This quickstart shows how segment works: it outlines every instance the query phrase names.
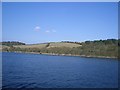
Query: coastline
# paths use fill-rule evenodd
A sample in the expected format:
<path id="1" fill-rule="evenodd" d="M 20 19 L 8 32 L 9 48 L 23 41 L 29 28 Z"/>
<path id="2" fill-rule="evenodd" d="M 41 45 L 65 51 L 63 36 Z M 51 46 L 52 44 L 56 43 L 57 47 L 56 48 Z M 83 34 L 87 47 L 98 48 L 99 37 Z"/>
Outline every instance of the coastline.
<path id="1" fill-rule="evenodd" d="M 65 54 L 61 54 L 49 53 L 45 53 L 31 52 L 27 52 L 17 51 L 13 51 L 11 52 L 17 53 L 21 53 L 34 54 L 46 55 L 57 56 L 75 56 L 79 57 L 92 58 L 103 58 L 114 59 L 118 59 L 118 57 L 114 57 L 104 56 L 99 56 L 85 55 L 79 55 Z M 1 52 L 9 52 L 7 51 L 0 51 Z"/>

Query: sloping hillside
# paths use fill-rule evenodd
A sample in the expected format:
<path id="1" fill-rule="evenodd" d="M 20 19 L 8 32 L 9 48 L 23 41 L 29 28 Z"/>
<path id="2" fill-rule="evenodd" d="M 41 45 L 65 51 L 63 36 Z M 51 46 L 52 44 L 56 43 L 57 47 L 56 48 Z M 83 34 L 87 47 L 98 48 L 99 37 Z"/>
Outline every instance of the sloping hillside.
<path id="1" fill-rule="evenodd" d="M 24 45 L 14 45 L 14 47 L 27 48 L 39 48 L 40 49 L 46 47 L 47 44 L 28 44 Z"/>
<path id="2" fill-rule="evenodd" d="M 86 41 L 81 43 L 77 42 L 53 42 L 38 44 L 32 44 L 26 45 L 28 44 L 22 45 L 11 45 L 5 46 L 5 44 L 2 48 L 3 51 L 9 51 L 26 52 L 38 53 L 43 54 L 49 54 L 66 55 L 80 56 L 93 57 L 104 57 L 117 58 L 118 56 L 118 49 L 120 45 L 120 40 L 114 39 L 109 39 L 105 40 L 100 40 L 90 41 Z"/>
<path id="3" fill-rule="evenodd" d="M 59 42 L 51 42 L 53 43 L 48 43 L 36 44 L 22 45 L 14 45 L 14 47 L 27 48 L 37 48 L 41 49 L 42 48 L 46 48 L 59 47 L 69 47 L 70 48 L 77 47 L 81 46 L 81 45 L 73 43 L 69 43 Z M 49 44 L 49 45 L 48 46 L 48 44 Z"/>

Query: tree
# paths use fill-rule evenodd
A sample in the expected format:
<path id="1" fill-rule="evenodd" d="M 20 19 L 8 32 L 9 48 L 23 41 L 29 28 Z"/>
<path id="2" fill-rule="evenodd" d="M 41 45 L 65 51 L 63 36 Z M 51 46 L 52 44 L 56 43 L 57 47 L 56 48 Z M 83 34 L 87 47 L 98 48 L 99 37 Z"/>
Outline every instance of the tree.
<path id="1" fill-rule="evenodd" d="M 50 46 L 50 43 L 47 43 L 46 48 Z"/>

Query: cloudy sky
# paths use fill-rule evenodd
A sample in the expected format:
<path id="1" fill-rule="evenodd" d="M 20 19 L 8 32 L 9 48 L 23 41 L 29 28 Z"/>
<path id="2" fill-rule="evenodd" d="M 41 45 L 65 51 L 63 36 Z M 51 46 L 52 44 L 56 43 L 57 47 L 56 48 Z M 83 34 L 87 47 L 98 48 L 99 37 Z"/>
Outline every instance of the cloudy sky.
<path id="1" fill-rule="evenodd" d="M 3 23 L 3 41 L 21 41 L 27 43 L 36 43 L 60 41 L 66 40 L 75 41 L 82 41 L 91 40 L 104 39 L 117 38 L 118 36 L 118 10 L 117 3 L 92 3 L 94 2 L 86 3 L 81 2 L 77 3 L 64 3 L 51 3 L 41 3 L 43 2 L 35 3 L 31 2 L 24 3 L 26 2 L 20 3 L 5 3 L 4 1 L 3 6 L 3 11 L 2 15 Z"/>

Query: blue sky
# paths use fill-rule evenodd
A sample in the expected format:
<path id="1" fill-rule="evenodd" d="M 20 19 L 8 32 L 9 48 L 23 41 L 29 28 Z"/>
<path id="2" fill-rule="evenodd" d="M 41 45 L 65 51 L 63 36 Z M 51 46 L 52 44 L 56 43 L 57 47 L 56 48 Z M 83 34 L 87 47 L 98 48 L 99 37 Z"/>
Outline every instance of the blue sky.
<path id="1" fill-rule="evenodd" d="M 102 2 L 104 3 L 96 2 L 86 2 L 88 3 L 80 2 L 70 2 L 72 3 L 66 2 L 67 3 L 60 2 L 62 3 L 49 2 L 45 3 L 41 2 L 35 3 L 33 2 L 29 3 L 31 2 L 24 3 L 26 2 L 10 3 L 4 2 L 3 4 L 2 11 L 3 41 L 19 41 L 27 43 L 33 43 L 52 42 L 63 41 L 67 40 L 72 41 L 80 41 L 80 42 L 88 40 L 111 39 L 109 38 L 118 38 L 118 6 L 117 2 L 109 3 L 111 2 Z"/>

